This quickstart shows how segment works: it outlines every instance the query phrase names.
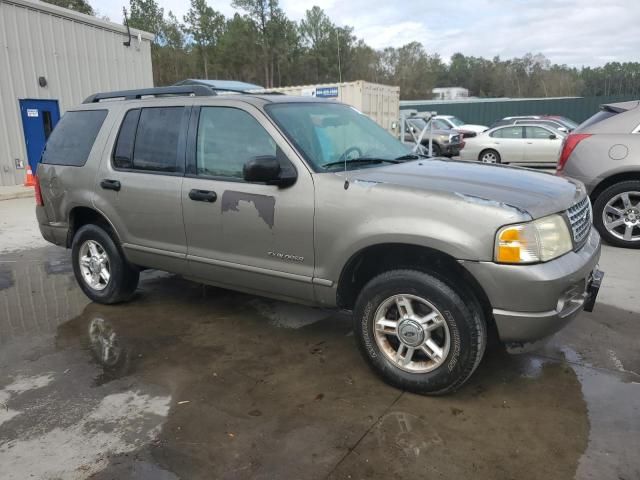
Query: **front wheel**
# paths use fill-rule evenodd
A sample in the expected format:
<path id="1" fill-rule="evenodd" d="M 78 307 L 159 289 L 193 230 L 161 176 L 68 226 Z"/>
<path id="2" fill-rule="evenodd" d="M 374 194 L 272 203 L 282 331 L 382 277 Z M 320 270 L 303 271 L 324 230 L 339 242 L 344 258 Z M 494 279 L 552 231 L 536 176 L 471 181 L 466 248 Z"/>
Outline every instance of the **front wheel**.
<path id="1" fill-rule="evenodd" d="M 627 248 L 640 248 L 640 180 L 631 180 L 618 183 L 607 188 L 597 197 L 593 206 L 594 216 L 594 224 L 603 238 L 612 245 Z"/>
<path id="2" fill-rule="evenodd" d="M 488 149 L 481 152 L 479 156 L 479 161 L 483 163 L 493 164 L 497 164 L 501 163 L 501 157 L 499 153 L 495 150 L 491 149 Z"/>
<path id="3" fill-rule="evenodd" d="M 139 280 L 139 270 L 128 262 L 109 234 L 101 226 L 90 224 L 80 228 L 74 236 L 72 244 L 72 261 L 75 277 L 81 289 L 92 301 L 104 304 L 110 304 L 122 302 L 128 300 L 135 291 Z"/>
<path id="4" fill-rule="evenodd" d="M 354 312 L 354 330 L 361 351 L 373 370 L 391 385 L 417 393 L 436 395 L 450 393 L 464 384 L 478 366 L 483 356 L 487 338 L 486 325 L 479 308 L 472 307 L 476 304 L 468 299 L 463 301 L 463 296 L 442 281 L 426 273 L 410 270 L 396 270 L 381 274 L 370 281 L 363 289 L 358 298 Z"/>

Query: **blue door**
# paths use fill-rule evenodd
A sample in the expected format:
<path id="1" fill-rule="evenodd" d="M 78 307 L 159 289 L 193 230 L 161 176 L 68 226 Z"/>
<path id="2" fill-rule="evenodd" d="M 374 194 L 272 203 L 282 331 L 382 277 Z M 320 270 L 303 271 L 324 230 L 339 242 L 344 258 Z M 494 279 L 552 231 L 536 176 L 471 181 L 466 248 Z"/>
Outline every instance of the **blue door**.
<path id="1" fill-rule="evenodd" d="M 43 150 L 46 142 L 50 134 L 60 118 L 58 100 L 19 99 L 28 160 L 30 167 L 35 174 Z"/>

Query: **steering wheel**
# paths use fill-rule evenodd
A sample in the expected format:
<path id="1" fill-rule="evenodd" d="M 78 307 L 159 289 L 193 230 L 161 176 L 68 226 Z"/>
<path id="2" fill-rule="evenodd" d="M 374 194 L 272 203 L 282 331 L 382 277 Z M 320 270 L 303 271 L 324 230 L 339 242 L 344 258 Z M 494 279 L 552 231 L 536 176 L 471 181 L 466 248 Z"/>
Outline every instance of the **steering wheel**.
<path id="1" fill-rule="evenodd" d="M 338 160 L 339 161 L 346 161 L 351 153 L 357 153 L 358 155 L 356 158 L 362 157 L 363 155 L 362 151 L 357 147 L 353 146 L 354 147 L 350 147 L 342 153 Z"/>

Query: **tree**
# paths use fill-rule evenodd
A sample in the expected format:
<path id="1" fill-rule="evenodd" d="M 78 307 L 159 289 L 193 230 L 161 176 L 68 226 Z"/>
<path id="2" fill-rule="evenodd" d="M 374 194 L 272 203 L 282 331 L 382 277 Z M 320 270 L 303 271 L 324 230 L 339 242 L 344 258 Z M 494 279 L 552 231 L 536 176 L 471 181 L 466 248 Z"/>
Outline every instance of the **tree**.
<path id="1" fill-rule="evenodd" d="M 47 3 L 79 12 L 85 14 L 91 15 L 95 15 L 94 9 L 92 7 L 86 0 L 42 0 Z"/>
<path id="2" fill-rule="evenodd" d="M 277 0 L 233 0 L 232 5 L 234 8 L 238 8 L 246 12 L 247 16 L 254 24 L 258 33 L 258 37 L 262 53 L 262 62 L 266 88 L 274 86 L 275 44 L 278 40 L 279 27 L 284 24 L 285 14 L 280 8 Z"/>
<path id="3" fill-rule="evenodd" d="M 130 3 L 128 23 L 130 27 L 145 31 L 155 35 L 155 44 L 158 45 L 164 41 L 162 37 L 164 22 L 164 11 L 155 0 L 130 0 Z"/>
<path id="4" fill-rule="evenodd" d="M 223 15 L 212 8 L 206 3 L 206 0 L 191 0 L 191 7 L 184 18 L 186 33 L 190 35 L 197 46 L 203 63 L 203 69 L 205 78 L 209 78 L 208 71 L 209 61 L 211 53 L 216 47 L 224 29 L 225 19 Z"/>

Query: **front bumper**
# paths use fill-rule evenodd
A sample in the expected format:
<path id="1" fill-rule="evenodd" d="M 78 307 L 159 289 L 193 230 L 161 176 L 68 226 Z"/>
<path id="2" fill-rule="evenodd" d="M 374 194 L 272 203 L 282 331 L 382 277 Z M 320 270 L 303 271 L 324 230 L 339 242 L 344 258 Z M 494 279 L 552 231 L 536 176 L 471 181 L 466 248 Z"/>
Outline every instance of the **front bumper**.
<path id="1" fill-rule="evenodd" d="M 587 241 L 582 248 L 549 262 L 532 265 L 506 265 L 489 262 L 460 262 L 472 274 L 484 289 L 492 306 L 495 321 L 501 341 L 508 343 L 530 343 L 551 335 L 561 329 L 580 313 L 587 306 L 592 306 L 599 284 L 595 285 L 592 279 L 600 257 L 601 250 L 600 237 L 596 229 L 592 228 Z"/>
<path id="2" fill-rule="evenodd" d="M 458 143 L 454 144 L 444 144 L 442 147 L 442 154 L 445 156 L 458 156 L 464 144 L 462 143 Z"/>

